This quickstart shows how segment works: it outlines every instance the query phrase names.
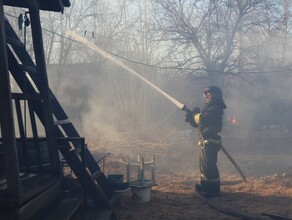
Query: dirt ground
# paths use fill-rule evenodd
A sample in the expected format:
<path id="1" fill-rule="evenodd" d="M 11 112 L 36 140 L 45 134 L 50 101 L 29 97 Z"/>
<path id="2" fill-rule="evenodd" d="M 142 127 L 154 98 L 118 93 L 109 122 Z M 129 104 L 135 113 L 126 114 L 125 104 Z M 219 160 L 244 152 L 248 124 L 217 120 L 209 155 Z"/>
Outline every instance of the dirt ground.
<path id="1" fill-rule="evenodd" d="M 238 217 L 233 217 L 212 208 L 200 200 L 194 193 L 194 185 L 196 178 L 193 173 L 182 173 L 178 174 L 158 175 L 157 182 L 157 186 L 152 187 L 150 202 L 141 202 L 133 200 L 131 188 L 122 195 L 121 205 L 116 210 L 117 218 L 121 220 L 136 219 L 178 219 L 241 219 Z M 222 193 L 220 197 L 211 199 L 213 204 L 217 205 L 222 208 L 244 213 L 262 219 L 272 219 L 261 215 L 265 213 L 283 216 L 292 219 L 292 177 L 284 176 L 269 176 L 261 178 L 250 178 L 247 183 L 242 182 L 238 177 L 227 176 L 222 178 Z"/>
<path id="2" fill-rule="evenodd" d="M 221 177 L 221 196 L 217 198 L 212 198 L 211 203 L 220 207 L 220 209 L 244 213 L 256 219 L 273 219 L 264 215 L 262 213 L 283 216 L 288 219 L 292 219 L 292 169 L 291 157 L 292 149 L 290 145 L 292 136 L 288 135 L 284 137 L 279 136 L 275 137 L 270 135 L 261 135 L 263 138 L 239 135 L 238 137 L 225 137 L 224 142 L 225 147 L 233 157 L 243 171 L 249 181 L 243 182 L 240 176 L 222 152 L 219 153 L 218 160 L 218 165 Z M 149 155 L 155 155 L 156 177 L 156 181 L 157 185 L 152 187 L 150 201 L 148 202 L 142 202 L 136 201 L 133 197 L 131 189 L 119 194 L 121 198 L 121 202 L 115 211 L 118 220 L 131 220 L 165 219 L 170 220 L 207 219 L 241 219 L 223 213 L 207 205 L 196 196 L 194 192 L 194 187 L 199 177 L 197 151 L 193 141 L 181 143 L 163 145 L 156 142 L 155 146 L 145 142 L 135 140 L 132 142 L 125 142 L 124 146 L 120 141 L 119 147 L 123 152 L 116 151 L 117 148 L 99 148 L 95 150 L 99 152 L 104 151 L 111 152 L 111 154 L 105 163 L 105 174 L 123 174 L 126 182 L 126 159 L 125 155 L 146 155 L 149 161 Z M 93 148 L 93 155 L 95 151 Z"/>

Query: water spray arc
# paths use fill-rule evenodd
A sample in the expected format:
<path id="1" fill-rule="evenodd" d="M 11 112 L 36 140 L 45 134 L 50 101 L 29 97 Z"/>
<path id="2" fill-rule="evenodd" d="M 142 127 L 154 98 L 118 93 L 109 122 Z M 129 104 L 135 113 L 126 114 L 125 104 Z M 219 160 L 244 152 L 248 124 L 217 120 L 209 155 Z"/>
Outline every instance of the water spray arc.
<path id="1" fill-rule="evenodd" d="M 112 61 L 116 64 L 128 71 L 130 73 L 134 75 L 142 80 L 156 90 L 174 104 L 180 109 L 183 109 L 185 105 L 181 103 L 177 100 L 165 92 L 149 81 L 147 80 L 136 72 L 136 71 L 130 68 L 125 64 L 119 60 L 114 57 L 114 56 L 103 50 L 94 44 L 90 42 L 86 39 L 82 37 L 76 33 L 72 31 L 67 31 L 67 34 L 77 41 L 85 45 L 98 53 L 104 57 Z"/>

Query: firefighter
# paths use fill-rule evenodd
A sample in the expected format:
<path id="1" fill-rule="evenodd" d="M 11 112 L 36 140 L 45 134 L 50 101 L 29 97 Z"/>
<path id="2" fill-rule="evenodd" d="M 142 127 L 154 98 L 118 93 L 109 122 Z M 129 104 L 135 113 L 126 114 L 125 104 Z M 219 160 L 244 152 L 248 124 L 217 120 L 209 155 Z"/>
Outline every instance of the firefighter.
<path id="1" fill-rule="evenodd" d="M 204 90 L 204 96 L 206 104 L 202 111 L 198 108 L 194 108 L 193 111 L 187 110 L 186 117 L 185 121 L 189 123 L 194 127 L 198 127 L 199 131 L 199 140 L 198 144 L 199 148 L 199 156 L 200 178 L 200 184 L 196 184 L 195 189 L 197 192 L 207 197 L 215 197 L 220 195 L 220 177 L 217 165 L 217 156 L 222 144 L 222 140 L 218 133 L 220 133 L 222 129 L 223 123 L 222 121 L 224 109 L 227 109 L 223 99 L 223 95 L 221 89 L 215 86 L 210 86 Z"/>

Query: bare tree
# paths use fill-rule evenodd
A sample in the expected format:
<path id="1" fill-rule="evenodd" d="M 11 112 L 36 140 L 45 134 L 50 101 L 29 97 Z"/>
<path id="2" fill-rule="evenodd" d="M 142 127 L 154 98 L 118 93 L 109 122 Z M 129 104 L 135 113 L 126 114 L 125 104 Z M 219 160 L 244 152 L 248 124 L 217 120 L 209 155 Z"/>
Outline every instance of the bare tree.
<path id="1" fill-rule="evenodd" d="M 219 0 L 215 1 L 211 0 L 206 1 L 198 0 L 194 1 L 184 0 L 156 0 L 154 3 L 156 9 L 157 27 L 161 32 L 160 40 L 169 42 L 170 47 L 167 50 L 167 55 L 172 60 L 176 60 L 178 66 L 193 69 L 200 69 L 205 70 L 209 78 L 210 82 L 215 84 L 219 82 L 221 77 L 227 72 L 238 72 L 238 64 L 240 60 L 240 42 L 241 36 L 252 26 L 259 25 L 254 22 L 255 11 L 262 5 L 263 0 L 247 0 L 243 1 Z"/>
<path id="2" fill-rule="evenodd" d="M 269 67 L 276 67 L 281 68 L 290 63 L 287 52 L 289 51 L 289 42 L 288 38 L 291 27 L 290 23 L 291 17 L 290 9 L 291 5 L 290 1 L 284 0 L 275 0 L 273 1 L 265 1 L 261 13 L 257 13 L 257 20 L 261 20 L 261 25 L 260 32 L 261 38 L 259 43 L 261 48 L 257 48 L 261 60 L 261 65 L 258 66 L 261 68 L 265 65 Z"/>
<path id="3" fill-rule="evenodd" d="M 96 8 L 97 1 L 71 1 L 71 7 L 65 9 L 64 14 L 59 14 L 51 12 L 46 12 L 42 13 L 43 28 L 45 33 L 44 37 L 44 41 L 46 45 L 46 53 L 47 63 L 63 64 L 65 63 L 80 62 L 80 60 L 85 59 L 83 55 L 84 51 L 78 51 L 78 56 L 73 56 L 69 53 L 75 49 L 72 49 L 73 41 L 66 38 L 66 31 L 68 30 L 75 31 L 79 33 L 86 34 L 86 30 L 92 29 L 93 19 L 96 15 L 91 13 L 93 8 Z"/>

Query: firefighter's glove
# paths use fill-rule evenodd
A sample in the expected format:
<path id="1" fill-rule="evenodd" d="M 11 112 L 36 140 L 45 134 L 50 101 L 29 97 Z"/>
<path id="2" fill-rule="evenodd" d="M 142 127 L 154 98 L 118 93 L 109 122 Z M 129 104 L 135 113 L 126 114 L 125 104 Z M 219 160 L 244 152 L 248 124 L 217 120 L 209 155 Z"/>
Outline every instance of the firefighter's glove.
<path id="1" fill-rule="evenodd" d="M 201 113 L 201 112 L 200 108 L 196 107 L 194 107 L 192 111 L 193 115 L 195 115 L 199 113 Z"/>
<path id="2" fill-rule="evenodd" d="M 195 112 L 188 109 L 184 111 L 186 111 L 185 121 L 191 124 L 192 127 L 196 128 L 199 126 L 195 123 L 194 119 L 194 115 L 198 113 L 198 111 L 197 113 L 198 108 L 193 109 L 196 110 L 196 113 L 193 113 Z"/>

